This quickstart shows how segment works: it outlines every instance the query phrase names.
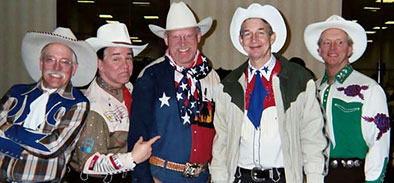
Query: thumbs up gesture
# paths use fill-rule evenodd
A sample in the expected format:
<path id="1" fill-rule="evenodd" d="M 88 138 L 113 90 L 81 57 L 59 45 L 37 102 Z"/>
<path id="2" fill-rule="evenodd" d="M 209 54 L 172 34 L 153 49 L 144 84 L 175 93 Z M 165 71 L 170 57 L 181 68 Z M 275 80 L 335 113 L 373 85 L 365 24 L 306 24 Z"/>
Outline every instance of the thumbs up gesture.
<path id="1" fill-rule="evenodd" d="M 143 141 L 143 137 L 140 137 L 139 139 L 134 145 L 132 152 L 131 152 L 134 159 L 134 160 L 137 164 L 142 162 L 146 160 L 151 156 L 152 148 L 152 144 L 156 142 L 160 137 L 161 136 L 156 136 L 147 141 Z"/>

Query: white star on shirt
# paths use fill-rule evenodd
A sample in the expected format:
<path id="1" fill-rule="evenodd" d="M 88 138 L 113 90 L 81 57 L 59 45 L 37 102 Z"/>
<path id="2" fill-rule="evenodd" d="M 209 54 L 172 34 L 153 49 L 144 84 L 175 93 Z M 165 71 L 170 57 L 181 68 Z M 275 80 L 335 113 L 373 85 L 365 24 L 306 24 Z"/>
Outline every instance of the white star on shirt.
<path id="1" fill-rule="evenodd" d="M 178 101 L 182 99 L 183 99 L 182 94 L 183 93 L 177 93 L 176 96 Z"/>
<path id="2" fill-rule="evenodd" d="M 160 108 L 164 106 L 165 105 L 170 106 L 169 103 L 169 101 L 170 97 L 167 97 L 165 93 L 166 92 L 163 92 L 163 96 L 160 98 L 158 99 L 161 101 L 161 105 Z"/>
<path id="3" fill-rule="evenodd" d="M 181 83 L 181 86 L 179 86 L 183 89 L 181 90 L 186 90 L 187 88 L 186 89 L 187 85 L 186 83 Z"/>
<path id="4" fill-rule="evenodd" d="M 184 114 L 186 115 L 181 117 L 183 120 L 183 125 L 187 123 L 191 124 L 190 123 L 190 118 L 187 113 Z"/>
<path id="5" fill-rule="evenodd" d="M 197 102 L 191 102 L 190 105 L 191 103 L 191 108 L 194 108 L 195 107 L 195 103 Z"/>

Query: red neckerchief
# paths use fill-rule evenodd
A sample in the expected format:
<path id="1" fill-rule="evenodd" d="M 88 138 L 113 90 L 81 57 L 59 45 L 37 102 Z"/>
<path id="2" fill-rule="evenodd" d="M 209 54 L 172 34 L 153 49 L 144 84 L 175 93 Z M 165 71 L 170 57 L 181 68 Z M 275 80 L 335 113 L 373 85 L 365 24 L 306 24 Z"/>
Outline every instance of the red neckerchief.
<path id="1" fill-rule="evenodd" d="M 269 81 L 264 78 L 266 77 L 262 77 L 263 82 L 264 84 L 264 88 L 268 91 L 268 95 L 265 100 L 264 103 L 264 109 L 270 106 L 275 106 L 275 104 L 272 88 L 272 77 L 280 72 L 280 67 L 279 60 L 277 59 L 274 67 L 271 73 Z M 248 66 L 244 72 L 246 78 L 247 86 L 245 94 L 245 109 L 248 110 L 249 106 L 250 95 L 252 94 L 254 88 L 255 78 L 254 76 L 250 83 L 248 83 L 248 77 L 249 72 L 248 71 L 249 67 Z"/>
<path id="2" fill-rule="evenodd" d="M 130 110 L 132 102 L 132 98 L 130 93 L 127 87 L 123 86 L 122 88 L 123 92 L 123 97 L 125 102 L 126 108 L 127 106 L 129 117 L 130 115 Z"/>

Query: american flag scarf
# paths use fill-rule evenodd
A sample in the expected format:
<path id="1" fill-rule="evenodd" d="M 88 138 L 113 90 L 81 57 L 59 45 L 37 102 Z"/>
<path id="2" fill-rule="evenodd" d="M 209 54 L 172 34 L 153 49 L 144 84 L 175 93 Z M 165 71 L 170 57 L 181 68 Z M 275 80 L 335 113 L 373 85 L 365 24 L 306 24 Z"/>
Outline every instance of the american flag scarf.
<path id="1" fill-rule="evenodd" d="M 171 57 L 166 54 L 166 59 L 170 60 L 170 64 L 174 67 L 176 71 L 182 74 L 182 78 L 179 82 L 175 81 L 176 92 L 176 98 L 177 98 L 181 121 L 183 122 L 183 125 L 190 125 L 191 121 L 195 119 L 195 117 L 199 117 L 201 108 L 202 98 L 201 85 L 199 80 L 206 77 L 212 68 L 208 64 L 207 58 L 198 52 L 195 58 L 195 65 L 190 68 L 186 68 L 178 65 L 173 61 Z"/>

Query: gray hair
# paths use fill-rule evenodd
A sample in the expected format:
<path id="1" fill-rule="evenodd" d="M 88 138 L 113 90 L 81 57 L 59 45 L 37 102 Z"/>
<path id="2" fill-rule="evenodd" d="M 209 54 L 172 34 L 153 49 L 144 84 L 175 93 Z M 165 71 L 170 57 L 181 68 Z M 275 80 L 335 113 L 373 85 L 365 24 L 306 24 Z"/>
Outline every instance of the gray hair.
<path id="1" fill-rule="evenodd" d="M 199 35 L 197 34 L 201 32 L 201 31 L 200 27 L 196 26 L 195 29 L 196 27 L 196 34 Z M 165 37 L 166 35 L 168 39 L 168 31 L 165 31 L 164 34 Z"/>
<path id="2" fill-rule="evenodd" d="M 50 43 L 46 45 L 42 48 L 40 55 L 40 57 L 43 61 L 45 58 L 46 49 L 47 49 L 49 45 L 53 44 L 54 43 Z M 74 49 L 73 51 L 70 47 L 66 46 L 71 50 L 73 56 L 72 57 L 72 63 L 78 63 L 76 53 L 75 55 Z"/>
<path id="3" fill-rule="evenodd" d="M 354 42 L 353 41 L 351 37 L 349 36 L 347 32 L 341 29 L 345 34 L 347 36 L 348 40 L 347 41 L 349 46 L 352 46 Z M 317 44 L 319 47 L 321 42 L 322 36 L 321 38 L 322 34 L 328 29 L 325 30 L 321 33 L 317 42 Z"/>

